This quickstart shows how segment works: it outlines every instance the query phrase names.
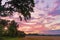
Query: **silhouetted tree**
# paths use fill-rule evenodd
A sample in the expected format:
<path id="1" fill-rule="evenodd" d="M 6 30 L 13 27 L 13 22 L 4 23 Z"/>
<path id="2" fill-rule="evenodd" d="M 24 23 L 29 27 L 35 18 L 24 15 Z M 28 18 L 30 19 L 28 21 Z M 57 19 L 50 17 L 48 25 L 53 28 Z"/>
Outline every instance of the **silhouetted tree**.
<path id="1" fill-rule="evenodd" d="M 4 36 L 17 37 L 25 37 L 25 33 L 23 31 L 19 31 L 17 30 L 18 26 L 18 25 L 13 19 L 11 22 L 8 20 L 0 19 L 0 37 Z M 8 29 L 6 32 L 4 28 L 7 27 L 8 28 Z M 10 22 L 9 24 L 7 23 Z M 7 25 L 8 25 L 9 26 L 7 26 Z"/>
<path id="2" fill-rule="evenodd" d="M 0 19 L 0 24 L 4 26 L 7 26 L 8 25 L 8 21 L 3 19 Z"/>
<path id="3" fill-rule="evenodd" d="M 17 12 L 22 14 L 24 17 L 25 22 L 26 20 L 31 18 L 31 16 L 30 12 L 33 12 L 34 2 L 34 0 L 12 0 L 4 3 L 6 4 L 2 5 L 1 4 L 2 0 L 0 0 L 0 16 L 4 17 L 8 16 L 13 15 L 13 12 Z M 17 35 L 17 26 L 18 26 L 16 22 L 13 20 L 13 22 L 12 20 L 8 29 L 9 29 L 8 35 L 9 34 L 13 35 L 11 36 L 15 36 L 16 33 Z M 2 24 L 4 26 L 8 25 L 7 24 L 7 22 L 3 20 L 0 22 L 0 24 Z M 22 20 L 21 14 L 20 16 L 19 14 L 19 18 Z"/>
<path id="4" fill-rule="evenodd" d="M 10 37 L 25 37 L 25 35 L 24 31 L 19 31 L 17 30 L 18 26 L 18 25 L 13 19 L 9 25 L 8 31 L 9 29 L 8 34 Z"/>
<path id="5" fill-rule="evenodd" d="M 10 22 L 12 23 L 9 24 L 9 29 L 8 27 L 9 33 L 8 31 L 9 35 L 9 36 L 14 37 L 15 37 L 17 32 L 17 29 L 18 25 L 17 24 L 14 20 Z"/>
<path id="6" fill-rule="evenodd" d="M 3 27 L 4 26 L 0 25 L 0 40 L 3 40 L 3 36 L 2 38 L 3 34 Z"/>
<path id="7" fill-rule="evenodd" d="M 3 33 L 2 34 L 3 30 L 3 26 L 1 25 L 0 25 L 0 37 L 1 37 Z"/>
<path id="8" fill-rule="evenodd" d="M 29 19 L 30 17 L 31 19 L 31 15 L 30 12 L 33 12 L 34 2 L 34 0 L 12 0 L 7 2 L 3 5 L 1 5 L 1 0 L 0 1 L 0 16 L 4 16 L 2 17 L 8 16 L 13 14 L 13 12 L 17 12 L 22 14 L 23 15 L 25 20 Z M 7 6 L 7 7 L 6 8 L 6 6 Z"/>
<path id="9" fill-rule="evenodd" d="M 5 32 L 5 27 L 7 27 L 9 21 L 8 20 L 0 19 L 0 32 L 1 34 L 0 35 L 3 35 L 1 36 L 6 35 Z"/>

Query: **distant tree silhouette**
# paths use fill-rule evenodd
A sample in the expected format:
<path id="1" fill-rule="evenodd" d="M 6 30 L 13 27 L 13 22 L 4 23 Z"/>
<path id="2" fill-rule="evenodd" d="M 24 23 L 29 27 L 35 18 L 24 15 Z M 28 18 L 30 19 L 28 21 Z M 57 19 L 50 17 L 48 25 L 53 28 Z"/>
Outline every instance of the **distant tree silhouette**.
<path id="1" fill-rule="evenodd" d="M 17 34 L 15 34 L 19 37 L 25 37 L 27 35 L 23 32 L 25 31 L 17 31 Z"/>

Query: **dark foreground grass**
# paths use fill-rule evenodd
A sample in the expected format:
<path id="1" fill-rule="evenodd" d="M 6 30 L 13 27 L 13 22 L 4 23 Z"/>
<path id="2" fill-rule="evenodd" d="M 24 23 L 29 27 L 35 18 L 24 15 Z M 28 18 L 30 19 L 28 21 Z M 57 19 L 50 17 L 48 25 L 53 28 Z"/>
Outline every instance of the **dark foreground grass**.
<path id="1" fill-rule="evenodd" d="M 14 38 L 8 37 L 4 37 L 4 40 L 60 40 L 60 36 L 27 36 L 23 38 L 17 38 L 19 37 Z"/>
<path id="2" fill-rule="evenodd" d="M 4 40 L 18 40 L 17 36 L 16 38 L 8 37 L 7 37 L 3 37 Z"/>

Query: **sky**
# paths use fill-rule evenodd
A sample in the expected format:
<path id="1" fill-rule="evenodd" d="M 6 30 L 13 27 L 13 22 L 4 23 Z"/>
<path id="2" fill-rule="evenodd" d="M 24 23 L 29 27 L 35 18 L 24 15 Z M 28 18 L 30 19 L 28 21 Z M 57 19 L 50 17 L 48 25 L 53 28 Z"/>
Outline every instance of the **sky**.
<path id="1" fill-rule="evenodd" d="M 55 30 L 56 31 L 57 29 L 57 32 L 54 32 L 58 34 L 60 33 L 59 31 L 60 29 L 60 0 L 34 0 L 35 3 L 34 12 L 31 12 L 31 19 L 26 22 L 24 20 L 22 21 L 19 20 L 18 15 L 20 15 L 16 12 L 14 12 L 13 16 L 7 17 L 3 17 L 3 19 L 13 20 L 14 19 L 19 25 L 18 31 L 19 30 L 23 31 L 28 34 L 29 33 L 39 33 L 37 34 L 46 33 L 44 34 L 48 33 L 55 34 L 51 32 L 51 30 Z M 3 6 L 4 4 L 7 0 L 3 0 L 2 3 Z M 1 18 L 2 18 L 2 17 L 1 16 Z"/>

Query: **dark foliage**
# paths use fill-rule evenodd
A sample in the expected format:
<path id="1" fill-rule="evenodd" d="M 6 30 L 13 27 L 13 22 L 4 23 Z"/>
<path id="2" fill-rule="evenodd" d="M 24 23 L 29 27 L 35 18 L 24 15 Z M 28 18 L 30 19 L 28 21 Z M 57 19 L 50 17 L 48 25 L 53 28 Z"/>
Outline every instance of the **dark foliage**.
<path id="1" fill-rule="evenodd" d="M 2 32 L 3 32 L 2 28 L 3 28 L 1 24 L 0 26 L 0 37 L 2 37 Z"/>
<path id="2" fill-rule="evenodd" d="M 0 19 L 0 37 L 2 37 L 4 33 L 4 30 L 5 26 L 9 25 L 8 24 L 8 21 L 3 19 Z"/>
<path id="3" fill-rule="evenodd" d="M 34 0 L 12 0 L 4 3 L 6 4 L 2 5 L 1 4 L 2 0 L 0 0 L 0 16 L 4 17 L 13 15 L 13 12 L 17 12 L 22 14 L 24 17 L 25 22 L 26 20 L 31 18 L 31 16 L 30 12 L 33 12 L 34 2 Z M 6 33 L 7 37 L 8 35 L 11 36 L 18 36 L 15 34 L 21 35 L 19 36 L 23 36 L 24 35 L 25 37 L 25 33 L 23 32 L 21 32 L 17 31 L 17 26 L 18 26 L 16 22 L 14 20 L 10 22 L 12 23 L 9 24 L 8 30 L 5 34 L 4 32 L 4 36 Z M 6 26 L 7 26 L 9 21 L 0 19 L 0 35 L 2 35 L 4 30 L 2 29 Z M 19 17 L 22 22 L 22 18 L 20 14 Z M 6 8 L 6 6 L 7 6 L 7 7 Z"/>
<path id="4" fill-rule="evenodd" d="M 19 37 L 25 37 L 27 35 L 23 32 L 25 31 L 17 31 L 17 34 L 15 34 Z"/>
<path id="5" fill-rule="evenodd" d="M 4 26 L 0 25 L 0 40 L 3 40 L 3 27 Z"/>
<path id="6" fill-rule="evenodd" d="M 0 19 L 0 34 L 1 40 L 3 36 L 8 37 L 25 37 L 25 33 L 22 31 L 18 31 L 17 29 L 18 25 L 14 20 L 10 21 L 8 20 Z M 6 27 L 6 25 L 7 27 L 9 29 L 7 30 L 3 29 Z M 8 25 L 10 26 L 7 26 L 7 25 Z M 8 23 L 8 22 L 9 22 L 10 23 Z"/>
<path id="7" fill-rule="evenodd" d="M 0 16 L 4 17 L 7 16 L 12 15 L 14 13 L 12 12 L 17 12 L 22 14 L 23 15 L 25 20 L 29 19 L 30 17 L 31 19 L 31 15 L 30 12 L 33 12 L 34 2 L 34 0 L 12 0 L 7 2 L 3 5 L 1 5 L 1 1 L 3 0 L 0 0 Z M 8 7 L 5 6 L 8 5 Z M 19 16 L 19 18 L 20 18 L 20 17 Z"/>
<path id="8" fill-rule="evenodd" d="M 12 23 L 9 24 L 9 29 L 8 27 L 9 31 L 8 32 L 9 36 L 14 37 L 15 37 L 17 32 L 17 29 L 18 25 L 17 24 L 14 20 L 10 22 Z"/>
<path id="9" fill-rule="evenodd" d="M 8 32 L 8 36 L 13 37 L 25 37 L 25 33 L 23 31 L 19 31 L 17 30 L 18 26 L 18 25 L 14 20 L 10 22 L 12 23 L 8 24 L 10 25 L 8 29 L 9 29 Z"/>
<path id="10" fill-rule="evenodd" d="M 8 20 L 0 19 L 0 25 L 7 26 L 9 21 Z"/>

